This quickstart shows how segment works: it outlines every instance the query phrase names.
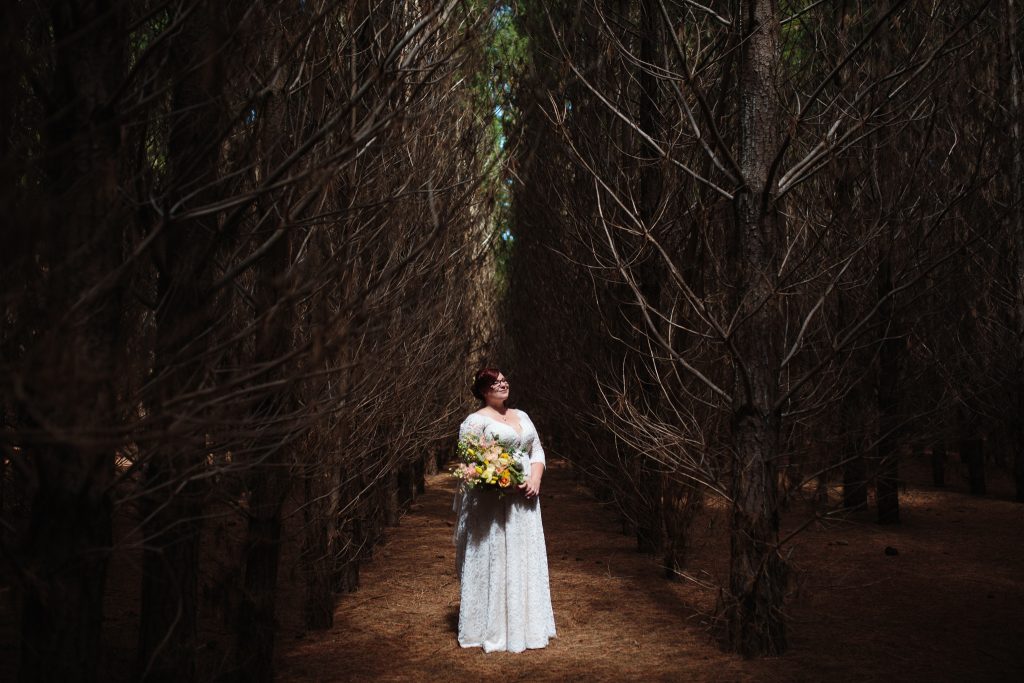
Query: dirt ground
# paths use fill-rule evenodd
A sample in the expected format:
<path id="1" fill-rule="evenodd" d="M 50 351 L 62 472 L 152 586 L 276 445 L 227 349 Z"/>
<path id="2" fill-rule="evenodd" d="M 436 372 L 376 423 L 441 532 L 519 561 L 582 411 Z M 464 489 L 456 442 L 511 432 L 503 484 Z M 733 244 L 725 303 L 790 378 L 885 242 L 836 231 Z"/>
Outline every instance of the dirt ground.
<path id="1" fill-rule="evenodd" d="M 1022 681 L 1024 671 L 1024 505 L 1011 501 L 1011 482 L 990 473 L 988 496 L 971 497 L 960 474 L 951 467 L 948 490 L 931 488 L 927 462 L 900 462 L 902 525 L 878 527 L 871 514 L 812 523 L 787 545 L 794 576 L 788 601 L 790 649 L 784 656 L 749 661 L 719 650 L 712 625 L 717 589 L 726 578 L 728 555 L 724 506 L 709 504 L 692 529 L 693 547 L 686 568 L 696 581 L 666 582 L 655 558 L 636 552 L 634 539 L 622 534 L 618 519 L 575 482 L 569 465 L 553 459 L 544 478 L 542 504 L 558 637 L 546 648 L 515 655 L 460 648 L 457 643 L 458 588 L 451 539 L 453 482 L 445 473 L 428 478 L 427 488 L 362 569 L 360 591 L 340 598 L 332 631 L 301 633 L 301 576 L 296 572 L 299 534 L 293 529 L 283 548 L 277 653 L 279 681 L 891 681 Z M 201 680 L 213 680 L 229 668 L 233 629 L 228 618 L 238 568 L 218 561 L 237 556 L 245 526 L 227 514 L 203 534 L 206 552 L 201 610 L 205 648 L 199 653 Z M 102 680 L 129 680 L 137 635 L 140 556 L 126 551 L 118 554 L 109 574 Z M 17 611 L 8 589 L 0 592 L 0 680 L 14 680 L 18 657 Z M 783 536 L 809 518 L 796 504 L 784 518 Z M 125 547 L 133 547 L 130 515 L 121 515 L 118 536 Z"/>
<path id="2" fill-rule="evenodd" d="M 868 517 L 813 524 L 791 542 L 791 562 L 796 570 L 790 602 L 790 650 L 783 656 L 749 661 L 719 650 L 711 626 L 716 590 L 691 581 L 667 582 L 653 557 L 635 552 L 635 541 L 621 534 L 617 520 L 574 481 L 568 465 L 552 461 L 543 482 L 542 504 L 558 637 L 545 649 L 513 654 L 459 648 L 456 639 L 458 588 L 451 537 L 453 483 L 444 473 L 428 479 L 427 488 L 362 572 L 362 589 L 339 602 L 334 629 L 324 633 L 283 633 L 278 652 L 280 681 L 565 681 L 883 681 L 1024 681 L 1024 506 L 996 494 L 982 498 L 910 484 L 901 496 L 903 524 L 881 528 Z M 700 521 L 689 570 L 704 583 L 720 582 L 725 572 L 724 517 L 711 509 Z M 807 517 L 793 512 L 785 519 L 790 528 Z"/>

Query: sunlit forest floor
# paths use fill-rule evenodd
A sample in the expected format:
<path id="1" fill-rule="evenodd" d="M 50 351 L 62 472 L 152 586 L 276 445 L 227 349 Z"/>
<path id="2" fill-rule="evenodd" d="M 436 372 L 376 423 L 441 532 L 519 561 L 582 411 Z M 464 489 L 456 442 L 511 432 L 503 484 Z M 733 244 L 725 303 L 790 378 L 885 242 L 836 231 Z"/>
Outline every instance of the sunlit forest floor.
<path id="1" fill-rule="evenodd" d="M 795 570 L 790 603 L 790 651 L 781 657 L 747 661 L 718 650 L 712 620 L 716 591 L 691 581 L 667 582 L 651 556 L 637 553 L 633 539 L 623 535 L 615 518 L 575 483 L 568 465 L 553 461 L 543 481 L 542 502 L 558 638 L 547 648 L 515 655 L 460 648 L 457 643 L 458 588 L 451 537 L 453 484 L 443 473 L 427 480 L 427 488 L 362 573 L 362 589 L 339 602 L 334 629 L 326 633 L 286 634 L 279 649 L 281 681 L 581 680 L 722 681 L 964 681 L 1024 680 L 1024 548 L 1020 543 L 1024 508 L 997 493 L 985 499 L 913 484 L 927 473 L 911 464 L 901 474 L 911 482 L 901 496 L 903 523 L 897 527 L 880 527 L 866 514 L 863 518 L 812 524 L 790 543 Z M 712 506 L 700 520 L 688 569 L 701 581 L 725 577 L 727 550 L 721 539 L 725 517 Z M 807 518 L 794 509 L 786 519 L 788 529 Z"/>
<path id="2" fill-rule="evenodd" d="M 1009 482 L 990 475 L 990 496 L 971 497 L 951 466 L 946 490 L 932 489 L 926 462 L 902 461 L 901 526 L 879 527 L 871 514 L 812 523 L 787 544 L 795 571 L 788 603 L 791 648 L 784 656 L 750 661 L 720 651 L 715 640 L 714 609 L 718 594 L 712 585 L 725 583 L 727 555 L 725 506 L 710 503 L 696 522 L 687 570 L 697 581 L 666 582 L 655 558 L 636 552 L 634 538 L 622 534 L 620 522 L 575 481 L 567 464 L 553 459 L 544 478 L 542 503 L 558 637 L 546 648 L 515 655 L 460 648 L 457 643 L 458 589 L 451 538 L 453 481 L 444 473 L 427 478 L 427 488 L 362 569 L 360 590 L 340 598 L 332 631 L 304 633 L 301 628 L 302 580 L 296 564 L 299 515 L 290 515 L 292 529 L 282 555 L 277 678 L 282 681 L 557 681 L 571 679 L 586 681 L 1024 681 L 1024 505 L 1012 502 Z M 104 640 L 105 680 L 129 680 L 138 626 L 139 558 L 128 552 L 111 566 Z M 203 584 L 203 647 L 199 660 L 200 680 L 215 680 L 230 665 L 232 588 L 238 579 L 229 565 L 205 566 Z M 0 600 L 0 681 L 16 677 L 18 632 L 13 602 Z M 212 549 L 242 542 L 236 521 L 209 526 L 203 541 Z M 809 518 L 798 501 L 784 518 L 783 537 Z"/>

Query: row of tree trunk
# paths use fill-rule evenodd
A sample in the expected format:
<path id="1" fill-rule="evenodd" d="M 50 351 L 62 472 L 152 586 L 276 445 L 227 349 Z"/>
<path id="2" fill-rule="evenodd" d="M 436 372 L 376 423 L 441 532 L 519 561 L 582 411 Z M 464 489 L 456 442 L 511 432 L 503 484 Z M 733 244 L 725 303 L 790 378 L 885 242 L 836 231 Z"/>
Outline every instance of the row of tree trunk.
<path id="1" fill-rule="evenodd" d="M 617 503 L 641 550 L 659 553 L 673 575 L 684 567 L 689 509 L 674 492 L 682 486 L 728 502 L 730 569 L 721 586 L 725 646 L 748 656 L 782 653 L 787 647 L 785 601 L 790 573 L 778 529 L 783 508 L 808 485 L 815 488 L 811 514 L 866 508 L 872 490 L 879 523 L 900 522 L 900 455 L 908 444 L 957 442 L 971 473 L 972 491 L 983 490 L 978 436 L 1019 424 L 1018 388 L 1020 297 L 1019 236 L 1019 136 L 1006 108 L 982 104 L 1020 100 L 1019 63 L 1013 59 L 1021 33 L 1013 2 L 947 5 L 928 15 L 920 2 L 810 4 L 798 8 L 771 0 L 740 0 L 722 5 L 594 0 L 584 3 L 519 3 L 518 26 L 531 42 L 529 77 L 518 92 L 515 224 L 517 239 L 509 313 L 520 338 L 512 349 L 523 385 L 557 416 L 571 407 L 584 475 L 604 497 Z M 971 36 L 992 35 L 984 49 L 962 50 Z M 1017 430 L 1011 460 L 1024 458 Z"/>
<path id="2" fill-rule="evenodd" d="M 57 0 L 3 5 L 4 60 L 0 97 L 5 255 L 0 276 L 5 315 L 2 337 L 2 580 L 13 588 L 20 619 L 21 658 L 3 668 L 25 681 L 270 681 L 283 613 L 298 615 L 307 629 L 330 628 L 337 598 L 359 585 L 359 567 L 449 452 L 472 367 L 486 349 L 493 326 L 479 314 L 493 299 L 494 176 L 496 137 L 488 91 L 463 85 L 485 81 L 489 7 L 458 3 L 305 2 L 267 5 L 249 2 Z M 110 621 L 136 625 L 137 642 L 119 642 Z M 136 592 L 107 584 L 108 575 L 138 583 Z M 281 594 L 303 596 L 283 604 Z"/>

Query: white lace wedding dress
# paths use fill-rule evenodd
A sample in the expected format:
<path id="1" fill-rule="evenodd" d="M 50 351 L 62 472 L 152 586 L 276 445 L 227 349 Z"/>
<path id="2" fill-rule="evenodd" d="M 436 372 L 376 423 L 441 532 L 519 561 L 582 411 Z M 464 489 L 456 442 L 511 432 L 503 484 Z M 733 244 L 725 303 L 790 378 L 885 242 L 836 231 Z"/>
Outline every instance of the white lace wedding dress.
<path id="1" fill-rule="evenodd" d="M 547 560 L 539 498 L 528 499 L 518 490 L 500 497 L 493 491 L 464 491 L 460 488 L 455 497 L 456 524 L 455 529 L 456 561 L 461 583 L 458 640 L 462 647 L 482 647 L 485 652 L 504 650 L 514 652 L 544 647 L 556 633 L 550 595 Z M 468 432 L 482 433 L 516 441 L 526 455 L 521 458 L 527 475 L 532 463 L 545 463 L 545 457 L 536 428 L 525 412 L 517 410 L 522 428 L 521 434 L 509 425 L 477 413 L 470 414 L 460 426 L 460 438 Z"/>

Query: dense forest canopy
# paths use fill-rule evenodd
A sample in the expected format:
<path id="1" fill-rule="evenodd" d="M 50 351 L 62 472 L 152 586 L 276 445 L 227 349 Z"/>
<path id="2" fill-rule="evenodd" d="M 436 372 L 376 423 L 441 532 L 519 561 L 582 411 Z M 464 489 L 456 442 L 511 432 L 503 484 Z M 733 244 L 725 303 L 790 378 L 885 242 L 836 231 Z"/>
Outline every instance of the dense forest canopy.
<path id="1" fill-rule="evenodd" d="M 984 488 L 984 438 L 999 466 L 1015 472 L 1019 500 L 1024 494 L 1022 438 L 1022 311 L 1019 102 L 1019 21 L 1013 3 L 826 2 L 672 2 L 521 4 L 520 27 L 530 37 L 529 86 L 522 89 L 512 165 L 521 184 L 514 205 L 518 243 L 510 291 L 514 354 L 530 390 L 564 429 L 562 436 L 602 463 L 585 467 L 597 489 L 622 510 L 641 548 L 660 554 L 669 575 L 685 574 L 687 527 L 708 497 L 731 505 L 731 565 L 721 604 L 728 646 L 748 655 L 780 653 L 787 648 L 784 602 L 788 573 L 778 516 L 791 498 L 814 497 L 814 517 L 830 517 L 866 506 L 870 489 L 880 523 L 899 522 L 898 463 L 902 450 L 944 452 L 948 441 L 970 461 L 976 487 Z"/>

